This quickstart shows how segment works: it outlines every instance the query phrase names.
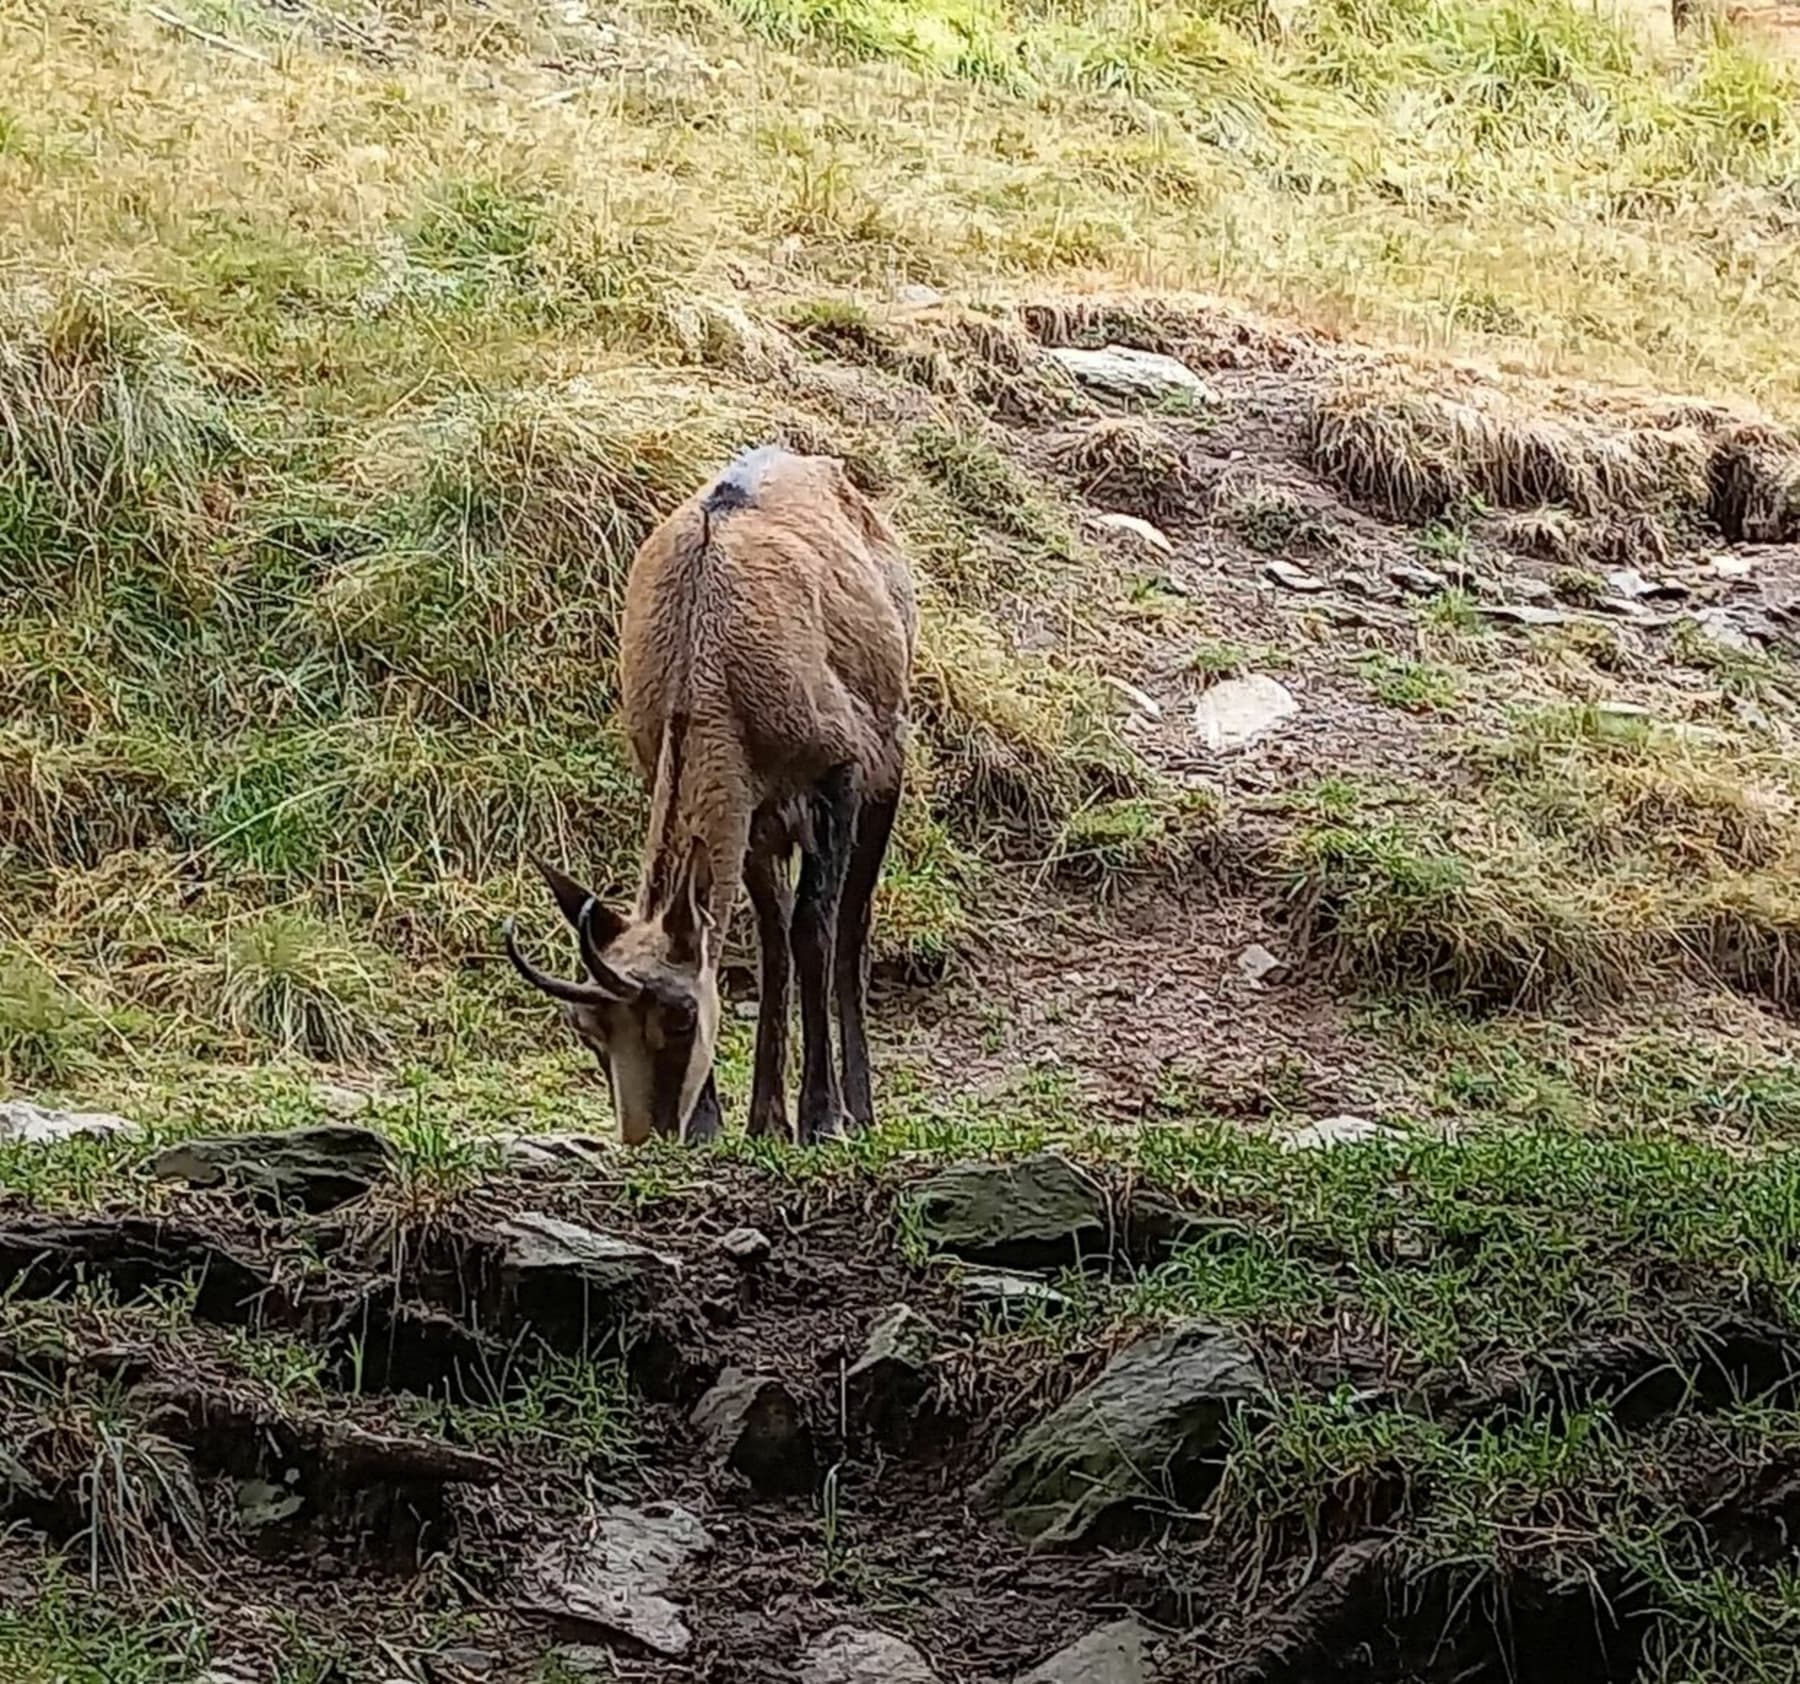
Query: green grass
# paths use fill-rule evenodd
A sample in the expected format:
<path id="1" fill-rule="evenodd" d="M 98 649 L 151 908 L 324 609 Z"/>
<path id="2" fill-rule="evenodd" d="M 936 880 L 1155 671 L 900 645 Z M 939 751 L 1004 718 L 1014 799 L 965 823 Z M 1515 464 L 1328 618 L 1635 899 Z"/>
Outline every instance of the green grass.
<path id="1" fill-rule="evenodd" d="M 1385 705 L 1413 713 L 1453 713 L 1461 696 L 1461 683 L 1455 671 L 1438 664 L 1393 657 L 1377 653 L 1366 658 L 1361 664 L 1361 671 L 1373 695 Z"/>
<path id="2" fill-rule="evenodd" d="M 1605 998 L 1681 972 L 1711 976 L 1779 1005 L 1788 997 L 1785 962 L 1794 913 L 1783 885 L 1795 843 L 1790 763 L 1749 739 L 1580 708 L 1526 714 L 1508 739 L 1470 744 L 1463 755 L 1467 792 L 1452 801 L 1416 789 L 1388 806 L 1301 828 L 1288 843 L 1292 888 L 1336 963 L 1373 987 L 1427 987 L 1450 997 L 1495 1004 L 1553 997 Z"/>
<path id="3" fill-rule="evenodd" d="M 599 1364 L 583 1358 L 545 1357 L 530 1364 L 518 1377 L 494 1376 L 505 1387 L 499 1400 L 485 1404 L 437 1404 L 420 1408 L 419 1425 L 476 1449 L 514 1452 L 592 1474 L 615 1474 L 634 1460 L 637 1436 L 625 1373 L 617 1363 Z"/>

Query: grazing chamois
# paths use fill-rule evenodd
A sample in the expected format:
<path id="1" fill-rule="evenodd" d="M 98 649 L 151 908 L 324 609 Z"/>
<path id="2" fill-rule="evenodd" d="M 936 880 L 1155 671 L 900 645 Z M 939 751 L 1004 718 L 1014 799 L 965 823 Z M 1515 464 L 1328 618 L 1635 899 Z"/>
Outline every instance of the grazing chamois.
<path id="1" fill-rule="evenodd" d="M 752 1134 L 789 1135 L 785 1090 L 791 967 L 798 968 L 803 1051 L 797 1138 L 810 1142 L 873 1121 L 871 1078 L 864 1022 L 871 902 L 901 796 L 904 722 L 917 629 L 914 583 L 893 531 L 835 460 L 764 448 L 743 456 L 667 518 L 645 541 L 631 563 L 621 627 L 621 705 L 635 760 L 653 790 L 635 910 L 626 917 L 550 866 L 539 866 L 578 940 L 587 981 L 551 978 L 524 958 L 508 925 L 507 950 L 521 976 L 555 1000 L 607 1073 L 624 1141 L 636 1144 L 655 1134 L 706 1140 L 721 1126 L 712 1068 L 720 1015 L 718 956 L 740 882 L 748 889 L 758 925 L 761 989 L 749 1124 Z M 832 1048 L 833 999 L 842 1055 L 841 1079 Z M 789 874 L 795 848 L 802 854 L 797 891 Z"/>

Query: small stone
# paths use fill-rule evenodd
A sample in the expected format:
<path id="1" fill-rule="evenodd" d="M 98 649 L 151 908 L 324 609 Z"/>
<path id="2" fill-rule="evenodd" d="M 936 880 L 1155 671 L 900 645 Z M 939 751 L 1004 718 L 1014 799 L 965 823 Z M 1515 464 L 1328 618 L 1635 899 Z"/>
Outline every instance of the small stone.
<path id="1" fill-rule="evenodd" d="M 160 1179 L 179 1180 L 199 1188 L 234 1187 L 250 1192 L 259 1202 L 274 1206 L 296 1205 L 314 1215 L 338 1207 L 366 1194 L 392 1167 L 392 1152 L 384 1138 L 368 1128 L 340 1123 L 277 1132 L 199 1137 L 169 1147 L 151 1159 L 148 1172 Z"/>
<path id="2" fill-rule="evenodd" d="M 1387 568 L 1387 578 L 1404 589 L 1419 595 L 1430 595 L 1444 591 L 1447 582 L 1443 575 L 1431 569 L 1407 563 L 1394 563 Z"/>
<path id="3" fill-rule="evenodd" d="M 860 1429 L 890 1442 L 903 1440 L 914 1414 L 930 1386 L 929 1364 L 938 1342 L 938 1331 L 929 1319 L 901 1303 L 885 1312 L 873 1326 L 861 1357 L 844 1373 L 844 1407 L 849 1420 Z"/>
<path id="4" fill-rule="evenodd" d="M 1722 608 L 1713 607 L 1700 610 L 1691 616 L 1691 621 L 1705 640 L 1718 647 L 1734 653 L 1751 654 L 1759 652 L 1757 642 L 1735 622 L 1729 612 Z"/>
<path id="5" fill-rule="evenodd" d="M 1554 587 L 1547 581 L 1528 575 L 1517 575 L 1507 580 L 1505 589 L 1517 602 L 1538 603 L 1552 601 L 1555 596 Z"/>
<path id="6" fill-rule="evenodd" d="M 1751 556 L 1739 554 L 1720 554 L 1711 558 L 1705 570 L 1713 577 L 1730 581 L 1739 581 L 1751 578 L 1756 570 L 1756 560 Z"/>
<path id="7" fill-rule="evenodd" d="M 488 1677 L 495 1671 L 498 1664 L 494 1656 L 485 1650 L 468 1645 L 456 1645 L 440 1651 L 429 1659 L 428 1667 L 435 1674 L 442 1673 L 457 1684 L 462 1680 Z"/>
<path id="8" fill-rule="evenodd" d="M 967 1276 L 961 1283 L 965 1302 L 992 1316 L 1003 1326 L 1017 1325 L 1036 1315 L 1049 1316 L 1063 1313 L 1073 1306 L 1070 1298 L 1047 1283 L 1031 1276 L 1008 1271 L 990 1271 Z"/>
<path id="9" fill-rule="evenodd" d="M 1135 711 L 1152 719 L 1160 717 L 1162 712 L 1161 704 L 1146 692 L 1130 682 L 1109 674 L 1103 674 L 1101 680 L 1126 699 Z"/>
<path id="10" fill-rule="evenodd" d="M 320 1108 L 336 1118 L 345 1119 L 359 1115 L 371 1109 L 375 1102 L 373 1093 L 332 1083 L 320 1083 L 313 1088 L 314 1097 Z"/>
<path id="11" fill-rule="evenodd" d="M 23 1100 L 0 1101 L 0 1143 L 17 1142 L 33 1145 L 42 1145 L 79 1137 L 134 1137 L 143 1132 L 136 1123 L 113 1114 L 96 1112 L 74 1112 L 41 1107 Z"/>
<path id="12" fill-rule="evenodd" d="M 1148 1634 L 1136 1619 L 1128 1617 L 1102 1626 L 1056 1654 L 1020 1678 L 1016 1684 L 1148 1684 L 1149 1675 L 1145 1653 Z"/>
<path id="13" fill-rule="evenodd" d="M 1681 600 L 1692 594 L 1688 587 L 1675 580 L 1653 580 L 1635 568 L 1620 568 L 1606 574 L 1607 583 L 1618 596 L 1628 600 Z"/>
<path id="14" fill-rule="evenodd" d="M 924 309 L 943 304 L 945 295 L 937 289 L 920 283 L 903 283 L 895 288 L 893 296 L 896 303 L 905 308 L 914 309 Z"/>
<path id="15" fill-rule="evenodd" d="M 1532 604 L 1494 604 L 1484 603 L 1477 606 L 1477 612 L 1486 619 L 1529 627 L 1546 627 L 1566 624 L 1571 616 L 1561 610 Z"/>
<path id="16" fill-rule="evenodd" d="M 565 1644 L 550 1650 L 551 1657 L 563 1671 L 576 1677 L 609 1680 L 617 1679 L 618 1673 L 611 1652 L 599 1645 Z"/>
<path id="17" fill-rule="evenodd" d="M 256 1479 L 246 1479 L 236 1483 L 235 1496 L 238 1521 L 247 1530 L 253 1531 L 278 1524 L 298 1514 L 304 1505 L 303 1497 L 289 1486 Z"/>
<path id="18" fill-rule="evenodd" d="M 1051 348 L 1046 355 L 1082 385 L 1118 401 L 1129 403 L 1152 403 L 1182 396 L 1200 402 L 1212 402 L 1217 394 L 1207 381 L 1172 356 L 1111 344 L 1099 350 L 1070 347 Z"/>
<path id="19" fill-rule="evenodd" d="M 754 1227 L 742 1226 L 729 1231 L 719 1242 L 719 1249 L 735 1263 L 747 1268 L 755 1267 L 768 1259 L 774 1248 L 768 1236 Z"/>
<path id="20" fill-rule="evenodd" d="M 1276 558 L 1264 563 L 1262 570 L 1264 575 L 1286 588 L 1303 593 L 1316 593 L 1328 589 L 1328 583 L 1295 564 L 1281 558 Z"/>
<path id="21" fill-rule="evenodd" d="M 1154 552 L 1166 556 L 1174 554 L 1174 547 L 1170 539 L 1158 528 L 1144 519 L 1120 512 L 1108 512 L 1094 516 L 1096 525 L 1132 538 Z"/>
<path id="22" fill-rule="evenodd" d="M 1237 955 L 1237 962 L 1240 973 L 1249 985 L 1255 988 L 1261 988 L 1268 977 L 1274 972 L 1284 967 L 1285 962 L 1260 943 L 1251 943 Z"/>
<path id="23" fill-rule="evenodd" d="M 1366 1144 L 1381 1141 L 1396 1141 L 1403 1138 L 1398 1131 L 1367 1118 L 1351 1114 L 1341 1114 L 1312 1121 L 1294 1128 L 1281 1138 L 1284 1149 L 1290 1151 L 1320 1150 L 1338 1146 Z"/>
<path id="24" fill-rule="evenodd" d="M 503 1145 L 503 1158 L 507 1167 L 516 1171 L 552 1171 L 575 1166 L 588 1168 L 597 1167 L 606 1162 L 613 1143 L 601 1137 L 580 1133 L 549 1133 L 538 1135 L 514 1137 Z"/>
<path id="25" fill-rule="evenodd" d="M 1264 674 L 1252 674 L 1214 684 L 1201 696 L 1195 707 L 1195 727 L 1203 743 L 1214 753 L 1241 748 L 1299 712 L 1299 702 L 1285 686 Z"/>
<path id="26" fill-rule="evenodd" d="M 781 1380 L 728 1367 L 694 1410 L 691 1423 L 710 1441 L 724 1462 L 747 1479 L 754 1490 L 763 1495 L 793 1495 L 811 1488 L 815 1471 L 812 1437 L 796 1399 Z"/>
<path id="27" fill-rule="evenodd" d="M 674 1504 L 657 1504 L 638 1509 L 617 1505 L 598 1514 L 593 1535 L 571 1550 L 553 1544 L 529 1565 L 515 1607 L 552 1620 L 562 1627 L 588 1628 L 603 1639 L 623 1637 L 667 1659 L 678 1659 L 690 1649 L 692 1638 L 681 1608 L 666 1594 L 677 1572 L 712 1547 L 711 1535 L 694 1515 Z"/>
<path id="28" fill-rule="evenodd" d="M 898 1638 L 879 1631 L 840 1625 L 809 1644 L 798 1669 L 798 1684 L 937 1684 L 936 1676 L 919 1651 Z"/>

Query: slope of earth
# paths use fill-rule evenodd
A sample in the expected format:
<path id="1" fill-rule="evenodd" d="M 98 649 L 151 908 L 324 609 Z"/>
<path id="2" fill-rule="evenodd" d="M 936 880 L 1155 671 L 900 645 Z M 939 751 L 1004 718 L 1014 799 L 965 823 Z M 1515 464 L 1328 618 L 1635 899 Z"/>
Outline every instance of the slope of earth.
<path id="1" fill-rule="evenodd" d="M 1556 5 L 1229 7 L 809 4 L 132 8 L 99 1 L 0 19 L 0 211 L 10 235 L 0 380 L 0 1173 L 0 1678 L 39 1684 L 440 1684 L 578 1676 L 831 1684 L 864 1676 L 1007 1684 L 1097 1629 L 1125 1680 L 1784 1679 L 1795 1677 L 1797 946 L 1796 599 L 1800 592 L 1793 84 L 1725 30 L 1651 54 L 1588 13 Z M 905 531 L 926 597 L 913 789 L 880 904 L 881 1127 L 847 1147 L 619 1153 L 596 1076 L 492 952 L 501 915 L 551 928 L 528 850 L 626 889 L 643 810 L 610 723 L 615 593 L 649 523 L 733 450 L 771 438 L 839 454 Z M 751 971 L 735 962 L 722 1087 L 743 1107 Z M 1217 284 L 1308 329 L 1179 290 Z"/>

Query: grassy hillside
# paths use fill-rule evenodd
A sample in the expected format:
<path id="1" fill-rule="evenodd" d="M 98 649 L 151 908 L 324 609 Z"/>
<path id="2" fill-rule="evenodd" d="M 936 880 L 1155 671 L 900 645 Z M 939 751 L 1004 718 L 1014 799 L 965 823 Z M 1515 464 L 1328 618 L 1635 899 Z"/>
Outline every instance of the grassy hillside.
<path id="1" fill-rule="evenodd" d="M 1074 811 L 1137 776 L 1087 678 L 1079 627 L 1023 659 L 1002 637 L 1004 582 L 1044 576 L 1072 539 L 1054 494 L 1025 488 L 984 437 L 981 407 L 1054 403 L 1007 367 L 1003 323 L 953 313 L 875 373 L 827 375 L 810 357 L 857 337 L 865 301 L 923 284 L 976 300 L 1098 287 L 1213 288 L 1335 328 L 1788 405 L 1800 305 L 1792 184 L 1800 141 L 1782 74 L 1723 35 L 1657 61 L 1607 22 L 1566 6 L 1320 5 L 1305 9 L 743 3 L 724 7 L 206 7 L 162 15 L 127 5 L 13 9 L 0 47 L 0 224 L 7 232 L 1 479 L 6 907 L 0 1054 L 14 1079 L 55 1080 L 91 1060 L 291 1048 L 340 1059 L 470 1044 L 493 1024 L 485 987 L 444 969 L 486 946 L 530 844 L 627 879 L 639 800 L 608 724 L 612 611 L 622 563 L 651 520 L 725 453 L 771 434 L 842 452 L 895 503 L 934 586 L 925 689 L 933 817 L 916 807 L 888 893 L 890 946 L 927 969 L 966 935 L 969 884 L 1003 820 L 1039 855 Z M 973 346 L 998 367 L 969 379 L 954 360 Z"/>
<path id="2" fill-rule="evenodd" d="M 644 1676 L 744 1684 L 838 1618 L 898 1623 L 960 1684 L 1016 1677 L 1076 1618 L 1130 1604 L 1165 1629 L 1176 1677 L 1359 1684 L 1579 1675 L 1625 1684 L 1791 1680 L 1797 1623 L 1800 1041 L 1800 85 L 1727 28 L 1657 46 L 1562 0 L 1227 0 L 1199 7 L 1019 0 L 686 0 L 642 5 L 83 0 L 0 15 L 0 1095 L 120 1109 L 147 1135 L 0 1147 L 0 1258 L 67 1214 L 155 1215 L 268 1270 L 271 1321 L 201 1314 L 202 1278 L 87 1275 L 0 1296 L 0 1679 L 65 1684 L 179 1684 L 237 1654 L 281 1684 L 467 1684 L 443 1649 L 485 1644 L 504 1684 L 550 1676 L 497 1602 L 528 1545 L 569 1531 L 592 1494 L 701 1492 L 730 1533 L 695 1594 L 702 1659 Z M 847 1151 L 601 1154 L 537 1180 L 502 1154 L 505 1134 L 611 1126 L 591 1065 L 493 951 L 504 914 L 560 954 L 529 850 L 624 888 L 644 807 L 613 722 L 616 604 L 633 546 L 721 458 L 769 437 L 834 453 L 895 512 L 925 584 L 915 780 L 879 906 L 881 1130 Z M 698 1460 L 685 1413 L 608 1355 L 511 1345 L 488 1386 L 379 1376 L 321 1306 L 443 1293 L 522 1207 L 619 1228 L 683 1254 L 698 1274 L 678 1303 L 701 1355 L 775 1366 L 845 1459 L 768 1525 Z M 944 1492 L 1138 1332 L 1197 1315 L 1249 1341 L 1272 1384 L 1268 1410 L 1235 1426 L 1216 1492 L 1130 1559 L 1026 1565 Z M 450 1505 L 441 1555 L 365 1562 L 362 1510 L 294 1556 L 250 1559 L 233 1481 L 143 1400 L 175 1380 L 232 1400 L 257 1435 L 427 1431 L 503 1464 L 496 1487 Z M 1053 1146 L 1202 1220 L 1167 1256 L 1060 1279 L 1061 1310 L 1002 1326 L 929 1257 L 902 1195 L 930 1164 Z M 393 1171 L 341 1220 L 276 1218 L 145 1176 L 148 1152 L 183 1135 L 315 1121 L 356 1111 L 395 1143 Z M 948 1462 L 908 1468 L 839 1444 L 839 1359 L 898 1294 L 940 1317 Z M 1142 404 L 1097 397 L 1051 353 L 1112 342 L 1180 357 L 1201 384 Z M 1207 697 L 1246 674 L 1288 685 L 1295 717 L 1240 752 L 1206 738 Z M 743 1221 L 778 1236 L 774 1287 L 748 1296 L 712 1241 Z M 1306 1607 L 1335 1657 L 1306 1674 L 1292 1633 Z M 727 1029 L 726 1100 L 741 1107 L 748 1022 Z M 1364 1145 L 1297 1150 L 1346 1113 Z"/>

